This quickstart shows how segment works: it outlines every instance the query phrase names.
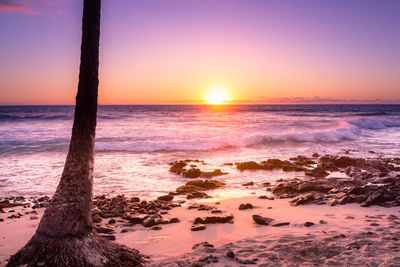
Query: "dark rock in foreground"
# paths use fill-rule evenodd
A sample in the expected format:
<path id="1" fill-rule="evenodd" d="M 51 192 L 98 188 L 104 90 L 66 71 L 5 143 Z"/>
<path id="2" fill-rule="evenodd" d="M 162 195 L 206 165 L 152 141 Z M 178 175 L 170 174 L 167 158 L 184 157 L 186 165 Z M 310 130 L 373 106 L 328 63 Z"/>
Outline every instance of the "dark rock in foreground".
<path id="1" fill-rule="evenodd" d="M 207 227 L 203 224 L 196 224 L 198 225 L 194 225 L 191 227 L 191 231 L 199 231 L 207 229 L 205 228 Z"/>
<path id="2" fill-rule="evenodd" d="M 265 217 L 258 215 L 253 215 L 252 218 L 255 223 L 262 225 L 269 225 L 274 219 L 266 217 Z"/>
<path id="3" fill-rule="evenodd" d="M 252 209 L 254 208 L 252 204 L 251 203 L 248 203 L 244 204 L 240 204 L 239 209 L 240 210 Z"/>
<path id="4" fill-rule="evenodd" d="M 279 223 L 275 223 L 270 226 L 277 227 L 278 227 L 290 225 L 290 222 L 283 222 Z"/>
<path id="5" fill-rule="evenodd" d="M 224 215 L 218 216 L 214 216 L 198 217 L 194 220 L 194 224 L 209 224 L 224 223 L 228 223 L 232 221 L 233 221 L 234 217 L 232 214 L 226 214 Z"/>
<path id="6" fill-rule="evenodd" d="M 316 223 L 310 222 L 305 222 L 304 225 L 305 227 L 309 227 L 314 225 Z"/>

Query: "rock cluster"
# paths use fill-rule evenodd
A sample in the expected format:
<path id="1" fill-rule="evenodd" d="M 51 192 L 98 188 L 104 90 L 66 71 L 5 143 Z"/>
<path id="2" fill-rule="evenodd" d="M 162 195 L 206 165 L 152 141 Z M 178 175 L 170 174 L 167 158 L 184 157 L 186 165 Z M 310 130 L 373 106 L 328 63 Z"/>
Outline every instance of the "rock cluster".
<path id="1" fill-rule="evenodd" d="M 225 185 L 225 183 L 223 182 L 212 180 L 194 180 L 196 181 L 191 181 L 182 186 L 178 187 L 175 194 L 183 195 L 187 195 L 187 199 L 200 198 L 209 198 L 210 196 L 203 192 L 209 190 L 216 189 Z"/>
<path id="2" fill-rule="evenodd" d="M 400 176 L 394 173 L 400 169 L 387 160 L 353 158 L 346 156 L 322 156 L 317 167 L 321 172 L 326 169 L 332 171 L 344 171 L 350 178 L 323 178 L 325 175 L 315 175 L 318 177 L 304 180 L 295 178 L 278 183 L 272 189 L 272 193 L 281 198 L 295 198 L 290 201 L 293 206 L 308 204 L 323 204 L 328 203 L 332 205 L 352 203 L 358 203 L 365 207 L 373 205 L 379 205 L 389 207 L 400 205 Z"/>
<path id="3" fill-rule="evenodd" d="M 283 161 L 278 159 L 268 159 L 267 161 L 263 161 L 259 163 L 258 163 L 254 161 L 243 162 L 239 162 L 235 163 L 237 169 L 241 171 L 248 170 L 268 170 L 281 169 L 284 171 L 303 171 L 306 169 L 304 166 L 309 164 L 303 164 L 302 162 L 294 161 L 296 162 L 291 162 L 287 160 Z"/>
<path id="4" fill-rule="evenodd" d="M 198 231 L 205 230 L 206 228 L 205 224 L 212 224 L 229 223 L 233 223 L 234 215 L 230 213 L 229 214 L 225 214 L 218 216 L 212 215 L 201 217 L 196 217 L 193 222 L 193 224 L 191 228 L 191 231 Z"/>
<path id="5" fill-rule="evenodd" d="M 94 222 L 101 222 L 103 218 L 120 217 L 126 219 L 133 223 L 140 223 L 147 218 L 146 215 L 156 215 L 162 211 L 170 210 L 175 207 L 181 206 L 180 202 L 171 202 L 172 199 L 168 198 L 168 201 L 158 199 L 150 201 L 143 200 L 142 202 L 138 197 L 128 198 L 122 195 L 119 195 L 115 197 L 109 198 L 103 195 L 104 196 L 98 196 L 94 198 L 93 205 L 92 218 Z M 163 199 L 165 198 L 161 197 Z"/>
<path id="6" fill-rule="evenodd" d="M 223 172 L 219 169 L 216 169 L 210 172 L 205 171 L 201 171 L 197 166 L 197 165 L 192 164 L 188 164 L 193 160 L 179 160 L 181 161 L 177 161 L 170 163 L 171 166 L 169 170 L 171 172 L 181 175 L 186 178 L 197 178 L 201 177 L 206 178 L 210 178 L 227 174 L 227 173 Z M 196 160 L 192 162 L 204 163 L 205 162 L 201 161 Z"/>

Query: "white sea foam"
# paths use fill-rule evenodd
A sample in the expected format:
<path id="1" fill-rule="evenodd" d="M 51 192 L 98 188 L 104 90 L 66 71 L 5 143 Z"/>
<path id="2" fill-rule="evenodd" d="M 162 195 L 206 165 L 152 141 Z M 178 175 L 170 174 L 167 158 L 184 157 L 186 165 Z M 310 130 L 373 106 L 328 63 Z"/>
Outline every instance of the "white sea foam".
<path id="1" fill-rule="evenodd" d="M 391 127 L 400 127 L 400 120 L 398 119 L 375 118 L 362 118 L 364 119 L 353 120 L 355 121 L 350 121 L 349 123 L 361 128 L 373 130 L 378 130 Z"/>
<path id="2" fill-rule="evenodd" d="M 221 168 L 222 163 L 254 160 L 258 161 L 269 158 L 287 159 L 301 154 L 308 156 L 315 152 L 322 154 L 334 154 L 349 150 L 355 156 L 368 157 L 379 155 L 398 157 L 400 150 L 397 145 L 400 139 L 400 132 L 396 127 L 400 127 L 400 106 L 374 106 L 332 105 L 303 106 L 242 106 L 228 112 L 208 111 L 201 107 L 187 106 L 132 106 L 100 107 L 99 112 L 96 139 L 97 152 L 95 174 L 95 194 L 110 193 L 121 193 L 139 195 L 166 193 L 182 184 L 182 179 L 168 172 L 168 163 L 176 159 L 195 158 L 205 160 L 210 168 Z M 73 107 L 0 107 L 0 195 L 33 194 L 50 194 L 54 192 L 63 167 L 70 137 L 73 118 Z M 240 187 L 245 181 L 273 181 L 279 178 L 286 178 L 276 173 L 238 173 L 226 167 L 229 174 L 223 177 Z"/>
<path id="3" fill-rule="evenodd" d="M 121 151 L 144 152 L 169 151 L 202 151 L 232 148 L 239 147 L 246 147 L 269 146 L 278 144 L 284 142 L 297 142 L 326 143 L 339 142 L 345 140 L 354 140 L 358 138 L 358 133 L 356 127 L 349 127 L 347 128 L 342 128 L 322 130 L 302 131 L 293 130 L 289 132 L 284 132 L 279 134 L 275 133 L 270 134 L 266 133 L 250 135 L 239 138 L 230 137 L 222 138 L 197 138 L 192 140 L 172 141 L 165 141 L 155 142 L 151 141 L 145 142 L 97 142 L 96 147 L 97 151 Z"/>

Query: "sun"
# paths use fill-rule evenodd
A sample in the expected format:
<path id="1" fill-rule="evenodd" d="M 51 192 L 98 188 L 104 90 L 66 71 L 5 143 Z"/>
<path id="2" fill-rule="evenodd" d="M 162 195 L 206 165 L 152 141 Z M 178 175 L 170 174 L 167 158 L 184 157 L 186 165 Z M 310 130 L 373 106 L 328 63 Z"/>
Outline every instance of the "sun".
<path id="1" fill-rule="evenodd" d="M 216 87 L 209 89 L 209 90 L 207 94 L 206 93 L 205 101 L 210 105 L 220 105 L 227 104 L 231 99 L 229 92 L 224 88 L 220 87 Z"/>

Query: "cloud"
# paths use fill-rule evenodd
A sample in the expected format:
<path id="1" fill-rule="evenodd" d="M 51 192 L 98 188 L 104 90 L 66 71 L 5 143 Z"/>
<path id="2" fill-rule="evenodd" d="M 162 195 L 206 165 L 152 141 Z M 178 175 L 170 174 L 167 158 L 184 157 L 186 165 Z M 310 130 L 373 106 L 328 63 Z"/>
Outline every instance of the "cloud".
<path id="1" fill-rule="evenodd" d="M 28 6 L 25 2 L 18 1 L 0 0 L 0 12 L 17 13 L 33 14 L 37 14 L 37 11 L 36 11 Z"/>
<path id="2" fill-rule="evenodd" d="M 247 100 L 237 100 L 232 101 L 232 104 L 399 104 L 400 100 L 376 99 L 343 99 L 333 98 L 313 97 L 309 98 L 305 97 L 283 97 L 279 98 L 263 98 Z"/>

